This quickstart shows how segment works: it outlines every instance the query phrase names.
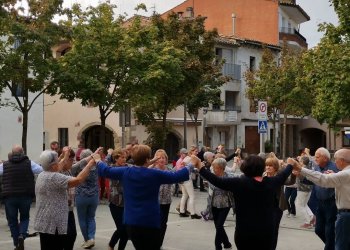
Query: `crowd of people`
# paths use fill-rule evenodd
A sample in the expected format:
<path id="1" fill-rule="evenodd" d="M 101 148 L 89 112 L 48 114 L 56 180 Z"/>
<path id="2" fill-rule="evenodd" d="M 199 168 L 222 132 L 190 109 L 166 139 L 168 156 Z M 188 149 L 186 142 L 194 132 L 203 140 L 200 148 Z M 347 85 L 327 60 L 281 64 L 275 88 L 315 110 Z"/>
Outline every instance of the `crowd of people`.
<path id="1" fill-rule="evenodd" d="M 75 206 L 83 241 L 80 247 L 91 250 L 95 244 L 96 223 L 95 217 L 101 195 L 101 179 L 108 180 L 106 188 L 110 211 L 116 227 L 108 243 L 108 250 L 125 249 L 129 239 L 136 250 L 161 250 L 166 236 L 168 217 L 176 185 L 183 195 L 176 209 L 181 217 L 189 217 L 193 219 L 213 220 L 215 228 L 215 239 L 212 243 L 216 250 L 231 249 L 233 244 L 229 239 L 224 224 L 231 210 L 236 218 L 236 224 L 234 232 L 234 242 L 238 250 L 250 250 L 254 249 L 271 250 L 277 249 L 279 226 L 284 210 L 289 218 L 297 215 L 295 201 L 299 204 L 298 209 L 305 222 L 299 227 L 310 229 L 315 228 L 315 232 L 324 243 L 324 250 L 350 250 L 350 240 L 347 234 L 350 230 L 350 149 L 341 149 L 335 152 L 333 163 L 329 151 L 323 147 L 316 150 L 315 155 L 311 157 L 309 148 L 304 149 L 300 155 L 283 161 L 273 153 L 244 156 L 239 148 L 232 154 L 228 156 L 222 144 L 214 151 L 204 147 L 200 149 L 195 146 L 179 149 L 179 159 L 171 165 L 165 150 L 159 148 L 153 155 L 150 146 L 140 144 L 130 145 L 123 149 L 109 149 L 105 156 L 102 146 L 94 151 L 80 147 L 75 153 L 70 147 L 59 148 L 58 142 L 52 142 L 50 150 L 43 151 L 37 164 L 25 155 L 21 146 L 15 144 L 8 156 L 8 160 L 0 164 L 0 174 L 2 178 L 2 194 L 8 223 L 15 250 L 24 250 L 24 241 L 28 237 L 29 213 L 32 202 L 35 198 L 34 230 L 39 233 L 41 250 L 73 250 L 77 235 L 74 211 Z M 199 186 L 200 191 L 208 193 L 207 206 L 199 213 L 196 207 L 194 189 Z M 232 165 L 227 163 L 233 159 Z"/>

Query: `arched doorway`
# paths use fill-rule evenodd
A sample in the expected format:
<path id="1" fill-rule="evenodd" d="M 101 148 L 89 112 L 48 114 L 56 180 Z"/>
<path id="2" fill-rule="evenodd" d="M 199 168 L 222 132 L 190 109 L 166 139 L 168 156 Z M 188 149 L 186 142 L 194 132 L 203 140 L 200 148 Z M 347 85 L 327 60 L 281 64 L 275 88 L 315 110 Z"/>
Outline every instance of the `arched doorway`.
<path id="1" fill-rule="evenodd" d="M 102 130 L 102 126 L 98 125 L 96 125 L 88 128 L 82 133 L 82 137 L 84 140 L 84 147 L 87 148 L 91 149 L 92 151 L 96 150 L 99 146 L 103 146 L 106 150 L 109 148 L 113 148 L 115 147 L 114 142 L 113 132 L 109 129 L 105 127 L 103 132 Z M 100 145 L 102 140 L 103 141 L 104 141 L 104 145 Z M 103 133 L 104 135 L 104 140 L 103 138 Z"/>
<path id="2" fill-rule="evenodd" d="M 170 161 L 177 159 L 177 151 L 178 153 L 180 143 L 179 142 L 179 138 L 172 132 L 170 132 L 167 136 L 166 142 L 165 145 L 165 149 L 168 155 L 169 162 Z"/>
<path id="3" fill-rule="evenodd" d="M 316 150 L 320 147 L 326 147 L 326 132 L 325 132 L 322 130 L 315 128 L 308 128 L 301 131 L 300 132 L 301 143 L 302 149 L 306 147 L 310 149 L 311 154 L 313 155 Z"/>

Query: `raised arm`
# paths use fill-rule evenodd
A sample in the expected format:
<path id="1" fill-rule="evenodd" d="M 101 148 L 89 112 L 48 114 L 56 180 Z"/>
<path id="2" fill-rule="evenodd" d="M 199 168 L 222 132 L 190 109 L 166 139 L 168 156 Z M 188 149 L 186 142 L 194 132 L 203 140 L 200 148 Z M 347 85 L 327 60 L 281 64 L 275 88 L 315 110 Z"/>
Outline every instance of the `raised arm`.
<path id="1" fill-rule="evenodd" d="M 344 170 L 337 173 L 323 174 L 317 171 L 311 170 L 304 168 L 302 168 L 300 172 L 301 174 L 302 175 L 306 177 L 309 181 L 311 181 L 319 186 L 327 188 L 334 188 L 343 185 L 348 184 L 350 181 L 350 170 Z"/>

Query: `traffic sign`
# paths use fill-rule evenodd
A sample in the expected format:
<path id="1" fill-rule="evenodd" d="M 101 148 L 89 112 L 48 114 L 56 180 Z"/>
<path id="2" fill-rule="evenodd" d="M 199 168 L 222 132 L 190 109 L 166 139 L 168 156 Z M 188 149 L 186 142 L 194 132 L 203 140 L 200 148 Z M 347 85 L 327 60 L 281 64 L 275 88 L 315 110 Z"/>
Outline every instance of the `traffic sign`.
<path id="1" fill-rule="evenodd" d="M 266 120 L 264 121 L 260 121 L 259 119 L 258 124 L 258 133 L 267 133 L 268 125 L 267 126 L 267 122 Z"/>
<path id="2" fill-rule="evenodd" d="M 258 120 L 264 121 L 262 120 L 267 120 L 268 116 L 267 118 L 267 102 L 265 101 L 258 101 Z"/>

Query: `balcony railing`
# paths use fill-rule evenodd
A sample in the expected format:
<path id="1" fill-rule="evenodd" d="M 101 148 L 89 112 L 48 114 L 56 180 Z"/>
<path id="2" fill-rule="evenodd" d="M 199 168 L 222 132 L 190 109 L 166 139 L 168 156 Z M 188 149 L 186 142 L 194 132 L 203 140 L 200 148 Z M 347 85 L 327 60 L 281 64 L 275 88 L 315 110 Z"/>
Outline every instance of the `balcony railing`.
<path id="1" fill-rule="evenodd" d="M 306 38 L 299 33 L 296 29 L 287 27 L 280 27 L 280 33 L 290 34 L 295 35 L 305 42 L 306 42 Z"/>
<path id="2" fill-rule="evenodd" d="M 240 123 L 241 118 L 241 114 L 237 111 L 229 110 L 210 110 L 212 111 L 208 111 L 206 115 L 206 122 L 207 126 L 223 125 L 238 124 Z"/>
<path id="3" fill-rule="evenodd" d="M 241 65 L 230 63 L 224 63 L 222 71 L 222 73 L 224 76 L 228 76 L 232 78 L 234 80 L 241 80 Z"/>

